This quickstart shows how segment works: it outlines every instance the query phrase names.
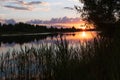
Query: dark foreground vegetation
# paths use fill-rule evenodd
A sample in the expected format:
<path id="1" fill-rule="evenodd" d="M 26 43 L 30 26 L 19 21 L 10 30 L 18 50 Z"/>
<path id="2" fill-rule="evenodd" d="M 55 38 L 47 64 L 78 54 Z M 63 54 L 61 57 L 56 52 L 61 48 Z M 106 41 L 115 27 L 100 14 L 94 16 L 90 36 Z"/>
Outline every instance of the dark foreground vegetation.
<path id="1" fill-rule="evenodd" d="M 11 53 L 9 52 L 1 54 L 0 59 L 0 80 L 120 80 L 120 43 L 118 38 L 116 37 L 113 39 L 102 37 L 98 36 L 98 38 L 95 38 L 93 42 L 88 42 L 82 43 L 80 42 L 77 47 L 70 46 L 70 43 L 65 40 L 62 39 L 54 44 L 48 45 L 49 44 L 44 44 L 40 45 L 36 48 L 34 47 L 28 48 L 27 46 L 23 48 L 22 46 L 20 51 L 13 50 Z"/>

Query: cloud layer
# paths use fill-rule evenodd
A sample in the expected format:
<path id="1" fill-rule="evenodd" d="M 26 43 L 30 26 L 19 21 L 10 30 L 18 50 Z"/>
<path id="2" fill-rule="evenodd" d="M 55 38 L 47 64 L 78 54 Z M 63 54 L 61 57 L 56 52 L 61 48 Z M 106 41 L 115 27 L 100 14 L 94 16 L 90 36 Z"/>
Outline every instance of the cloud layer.
<path id="1" fill-rule="evenodd" d="M 65 16 L 66 17 L 60 18 L 53 18 L 49 20 L 34 20 L 26 21 L 26 23 L 31 24 L 39 24 L 37 25 L 42 24 L 57 24 L 70 23 L 78 23 L 82 20 L 81 19 L 77 17 L 75 18 L 69 18 Z M 4 19 L 6 20 L 0 19 L 1 24 L 2 23 L 11 24 L 15 24 L 17 22 L 13 19 Z"/>
<path id="2" fill-rule="evenodd" d="M 44 21 L 42 20 L 33 20 L 27 21 L 27 23 L 32 24 L 50 24 L 63 23 L 78 23 L 82 20 L 79 18 L 69 18 L 65 16 L 66 17 L 60 18 L 53 18 L 49 20 Z"/>
<path id="3" fill-rule="evenodd" d="M 34 0 L 29 2 L 25 1 L 17 0 L 2 0 L 2 3 L 4 3 L 2 6 L 6 8 L 17 10 L 29 10 L 27 11 L 32 10 L 36 8 L 35 6 L 37 5 L 38 6 L 39 5 L 44 6 L 48 6 L 50 4 L 47 2 L 38 1 L 34 1 Z M 0 0 L 0 2 L 1 2 L 1 1 Z"/>

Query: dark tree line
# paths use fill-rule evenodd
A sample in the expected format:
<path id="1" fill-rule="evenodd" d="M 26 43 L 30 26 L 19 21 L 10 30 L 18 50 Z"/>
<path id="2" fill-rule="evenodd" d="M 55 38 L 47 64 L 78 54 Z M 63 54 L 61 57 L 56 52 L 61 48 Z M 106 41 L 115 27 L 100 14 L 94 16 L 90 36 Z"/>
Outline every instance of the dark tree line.
<path id="1" fill-rule="evenodd" d="M 36 33 L 49 32 L 69 32 L 76 31 L 78 30 L 74 27 L 70 28 L 61 28 L 59 29 L 51 26 L 49 29 L 47 26 L 41 25 L 33 25 L 25 23 L 19 22 L 21 23 L 17 23 L 13 25 L 11 24 L 1 24 L 0 22 L 0 31 L 1 35 L 3 33 Z"/>

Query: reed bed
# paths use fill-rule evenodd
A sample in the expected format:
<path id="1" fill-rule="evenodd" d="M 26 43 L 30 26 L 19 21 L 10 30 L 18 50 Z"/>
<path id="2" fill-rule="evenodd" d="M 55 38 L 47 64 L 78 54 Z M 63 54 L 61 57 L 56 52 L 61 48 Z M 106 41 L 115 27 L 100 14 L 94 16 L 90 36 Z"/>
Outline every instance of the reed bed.
<path id="1" fill-rule="evenodd" d="M 84 43 L 79 42 L 78 46 L 74 47 L 73 46 L 69 46 L 69 42 L 66 40 L 61 38 L 61 40 L 56 42 L 55 44 L 48 45 L 43 44 L 39 45 L 40 46 L 36 48 L 32 46 L 31 48 L 25 47 L 24 49 L 21 47 L 20 51 L 13 50 L 11 54 L 9 51 L 0 55 L 0 80 L 120 80 L 120 68 L 119 70 L 120 64 L 120 56 L 119 52 L 120 48 L 120 43 L 116 40 L 101 37 L 99 38 L 100 39 L 96 38 L 91 42 L 87 41 Z"/>

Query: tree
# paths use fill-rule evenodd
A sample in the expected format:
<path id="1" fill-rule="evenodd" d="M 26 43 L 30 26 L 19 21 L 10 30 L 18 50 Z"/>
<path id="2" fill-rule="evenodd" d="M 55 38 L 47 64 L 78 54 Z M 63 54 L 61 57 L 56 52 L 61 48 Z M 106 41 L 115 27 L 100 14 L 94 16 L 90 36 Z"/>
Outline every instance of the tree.
<path id="1" fill-rule="evenodd" d="M 87 21 L 92 21 L 96 23 L 96 24 L 99 23 L 114 23 L 120 21 L 120 0 L 78 0 L 85 5 L 83 7 L 82 9 L 80 6 L 75 6 L 75 9 L 82 14 L 81 16 L 85 19 L 89 20 Z"/>

